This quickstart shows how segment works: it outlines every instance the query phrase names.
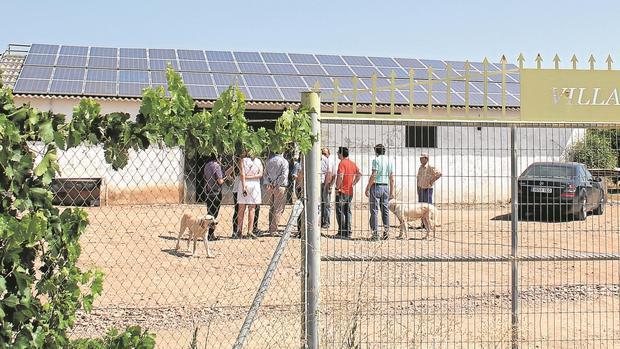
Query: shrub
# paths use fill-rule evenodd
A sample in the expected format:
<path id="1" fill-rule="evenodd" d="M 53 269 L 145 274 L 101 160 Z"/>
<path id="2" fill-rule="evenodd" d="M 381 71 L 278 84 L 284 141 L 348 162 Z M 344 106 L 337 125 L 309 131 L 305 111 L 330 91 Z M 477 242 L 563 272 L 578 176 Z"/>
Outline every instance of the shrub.
<path id="1" fill-rule="evenodd" d="M 566 160 L 585 164 L 589 168 L 615 168 L 617 164 L 617 157 L 611 143 L 610 139 L 607 135 L 599 133 L 598 131 L 589 129 L 586 132 L 584 139 L 576 142 L 568 149 Z"/>

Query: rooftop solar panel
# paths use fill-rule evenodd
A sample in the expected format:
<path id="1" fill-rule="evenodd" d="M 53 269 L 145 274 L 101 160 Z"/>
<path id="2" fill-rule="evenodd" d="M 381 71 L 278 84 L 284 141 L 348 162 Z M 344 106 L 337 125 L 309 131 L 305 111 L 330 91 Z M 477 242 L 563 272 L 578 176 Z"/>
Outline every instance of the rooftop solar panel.
<path id="1" fill-rule="evenodd" d="M 39 79 L 49 79 L 52 74 L 52 67 L 27 66 L 25 66 L 22 70 L 19 76 L 20 79 L 30 78 Z"/>
<path id="2" fill-rule="evenodd" d="M 57 54 L 59 49 L 59 45 L 38 44 L 32 44 L 30 47 L 29 53 L 42 54 Z"/>
<path id="3" fill-rule="evenodd" d="M 274 75 L 273 77 L 278 87 L 294 87 L 307 88 L 307 86 L 301 77 L 297 76 L 279 75 Z"/>
<path id="4" fill-rule="evenodd" d="M 225 51 L 206 51 L 207 60 L 209 61 L 220 62 L 233 62 L 234 60 L 232 53 L 233 52 Z"/>
<path id="5" fill-rule="evenodd" d="M 249 90 L 254 100 L 267 101 L 280 101 L 284 99 L 277 88 L 261 87 L 248 87 Z"/>
<path id="6" fill-rule="evenodd" d="M 57 66 L 74 67 L 85 67 L 86 65 L 87 57 L 85 56 L 75 56 L 59 55 L 56 64 Z"/>
<path id="7" fill-rule="evenodd" d="M 282 53 L 268 53 L 262 52 L 261 55 L 266 63 L 291 63 L 291 61 L 286 54 Z"/>
<path id="8" fill-rule="evenodd" d="M 235 63 L 231 62 L 210 62 L 211 71 L 213 72 L 230 73 L 238 73 L 239 71 Z"/>
<path id="9" fill-rule="evenodd" d="M 180 71 L 201 72 L 206 72 L 210 71 L 208 65 L 206 61 L 188 60 L 180 60 L 179 63 L 179 69 Z"/>
<path id="10" fill-rule="evenodd" d="M 81 94 L 83 90 L 83 81 L 56 80 L 52 80 L 50 88 L 49 93 L 54 94 Z"/>
<path id="11" fill-rule="evenodd" d="M 49 80 L 35 79 L 25 79 L 21 78 L 17 80 L 14 90 L 15 93 L 46 93 L 48 89 L 49 85 Z"/>
<path id="12" fill-rule="evenodd" d="M 120 70 L 119 73 L 119 81 L 122 82 L 147 83 L 146 84 L 150 83 L 149 82 L 149 76 L 147 71 L 129 70 Z"/>
<path id="13" fill-rule="evenodd" d="M 444 62 L 437 60 L 429 60 L 421 59 L 423 60 L 419 60 L 427 67 L 431 67 L 434 69 L 445 69 L 446 66 Z"/>
<path id="14" fill-rule="evenodd" d="M 103 68 L 116 69 L 117 67 L 117 58 L 115 57 L 103 57 L 91 56 L 89 59 L 88 63 L 88 67 L 91 68 Z"/>
<path id="15" fill-rule="evenodd" d="M 332 78 L 324 76 L 304 76 L 306 77 L 302 77 L 306 83 L 309 88 L 312 89 L 314 88 L 317 82 L 318 82 L 321 88 L 332 88 L 333 86 L 333 82 Z"/>
<path id="16" fill-rule="evenodd" d="M 85 56 L 88 54 L 89 48 L 84 46 L 61 46 L 59 54 L 62 55 L 72 55 Z"/>
<path id="17" fill-rule="evenodd" d="M 39 65 L 50 66 L 54 65 L 57 56 L 53 55 L 30 54 L 29 54 L 28 54 L 24 62 L 24 65 Z"/>
<path id="18" fill-rule="evenodd" d="M 89 69 L 87 73 L 87 75 L 86 80 L 90 81 L 111 82 L 116 82 L 117 80 L 117 71 L 115 70 L 93 69 Z"/>
<path id="19" fill-rule="evenodd" d="M 336 65 L 346 65 L 346 64 L 343 59 L 339 56 L 335 55 L 316 55 L 316 57 L 321 64 Z"/>
<path id="20" fill-rule="evenodd" d="M 166 77 L 166 73 L 163 71 L 152 71 L 150 72 L 151 82 L 153 84 L 166 83 L 167 81 Z"/>
<path id="21" fill-rule="evenodd" d="M 416 59 L 400 58 L 395 58 L 394 60 L 405 69 L 414 68 L 426 68 L 420 61 Z"/>
<path id="22" fill-rule="evenodd" d="M 148 64 L 146 59 L 141 59 L 125 58 L 121 57 L 119 61 L 119 68 L 122 69 L 129 69 L 144 70 L 148 69 Z"/>
<path id="23" fill-rule="evenodd" d="M 218 96 L 215 86 L 195 85 L 187 85 L 188 91 L 193 98 L 198 99 L 216 99 Z"/>
<path id="24" fill-rule="evenodd" d="M 383 76 L 390 77 L 392 76 L 392 73 L 394 73 L 396 78 L 408 78 L 409 76 L 409 72 L 402 68 L 386 67 L 377 67 L 377 68 Z"/>
<path id="25" fill-rule="evenodd" d="M 86 70 L 83 68 L 65 68 L 57 67 L 54 72 L 53 78 L 57 80 L 84 80 L 85 72 Z"/>
<path id="26" fill-rule="evenodd" d="M 262 58 L 258 52 L 233 52 L 233 54 L 237 62 L 243 62 L 250 63 L 255 62 L 255 63 L 259 62 L 263 62 Z"/>
<path id="27" fill-rule="evenodd" d="M 118 50 L 116 48 L 100 47 L 91 47 L 90 50 L 90 56 L 105 57 L 117 57 Z"/>
<path id="28" fill-rule="evenodd" d="M 305 75 L 326 75 L 326 73 L 320 65 L 319 65 L 318 65 L 296 64 L 295 66 L 299 73 Z"/>
<path id="29" fill-rule="evenodd" d="M 210 74 L 206 73 L 184 72 L 182 74 L 183 80 L 186 84 L 207 85 L 214 85 L 213 79 L 212 78 Z"/>
<path id="30" fill-rule="evenodd" d="M 308 91 L 308 89 L 300 88 L 280 88 L 280 90 L 283 96 L 285 101 L 293 101 L 297 102 L 301 100 L 301 92 Z"/>
<path id="31" fill-rule="evenodd" d="M 367 66 L 372 66 L 372 64 L 368 59 L 368 58 L 360 56 L 345 56 L 341 57 L 350 65 Z"/>
<path id="32" fill-rule="evenodd" d="M 399 67 L 399 65 L 392 58 L 382 57 L 368 57 L 368 58 L 375 66 L 380 67 Z"/>
<path id="33" fill-rule="evenodd" d="M 138 97 L 142 96 L 142 91 L 150 86 L 149 84 L 133 83 L 119 83 L 119 95 L 123 96 Z"/>
<path id="34" fill-rule="evenodd" d="M 354 74 L 352 70 L 349 67 L 340 65 L 323 65 L 323 69 L 324 68 L 328 75 L 333 76 L 341 76 L 339 77 L 346 76 L 353 76 Z"/>
<path id="35" fill-rule="evenodd" d="M 259 63 L 248 63 L 238 62 L 239 70 L 240 68 L 241 73 L 249 73 L 268 74 L 268 72 L 267 68 L 265 64 Z"/>
<path id="36" fill-rule="evenodd" d="M 242 85 L 244 84 L 243 80 L 240 75 L 234 74 L 226 74 L 214 73 L 212 75 L 216 85 L 221 86 Z"/>
<path id="37" fill-rule="evenodd" d="M 292 62 L 298 64 L 319 64 L 319 63 L 315 57 L 311 54 L 289 54 L 289 56 Z"/>
<path id="38" fill-rule="evenodd" d="M 136 48 L 120 48 L 119 53 L 120 57 L 131 58 L 147 58 L 146 49 Z"/>
<path id="39" fill-rule="evenodd" d="M 96 82 L 86 81 L 84 87 L 84 93 L 91 95 L 105 95 L 107 96 L 112 95 L 116 95 L 116 83 L 108 82 Z"/>
<path id="40" fill-rule="evenodd" d="M 205 56 L 203 51 L 199 50 L 177 50 L 178 58 L 181 60 L 194 60 L 203 61 L 205 60 Z M 173 58 L 171 57 L 165 57 L 168 58 Z"/>
<path id="41" fill-rule="evenodd" d="M 149 59 L 169 59 L 176 60 L 176 57 L 175 50 L 171 49 L 149 49 L 148 52 Z"/>
<path id="42" fill-rule="evenodd" d="M 151 70 L 166 70 L 169 64 L 173 69 L 178 70 L 179 70 L 179 65 L 176 60 L 168 59 L 169 60 L 163 59 L 149 59 L 149 65 Z"/>
<path id="43" fill-rule="evenodd" d="M 357 66 L 352 66 L 351 68 L 354 72 L 355 75 L 359 77 L 369 77 L 375 74 L 379 76 L 383 75 L 377 69 L 373 67 Z"/>
<path id="44" fill-rule="evenodd" d="M 245 81 L 247 86 L 252 87 L 274 87 L 276 86 L 274 80 L 268 75 L 245 75 L 244 78 Z"/>
<path id="45" fill-rule="evenodd" d="M 275 74 L 298 74 L 297 70 L 295 68 L 292 64 L 267 64 L 267 67 L 270 73 Z"/>

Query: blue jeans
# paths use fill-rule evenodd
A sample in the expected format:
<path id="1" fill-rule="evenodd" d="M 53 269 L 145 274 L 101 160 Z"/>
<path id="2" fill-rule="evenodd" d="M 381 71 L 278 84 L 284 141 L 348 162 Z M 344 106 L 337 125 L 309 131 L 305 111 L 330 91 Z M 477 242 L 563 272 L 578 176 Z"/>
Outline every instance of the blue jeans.
<path id="1" fill-rule="evenodd" d="M 338 234 L 341 235 L 350 237 L 352 233 L 351 229 L 352 217 L 351 210 L 351 206 L 352 196 L 346 195 L 341 193 L 337 193 L 336 198 L 336 215 L 338 226 Z"/>
<path id="2" fill-rule="evenodd" d="M 331 195 L 331 188 L 326 188 L 324 183 L 321 184 L 321 227 L 330 227 L 330 215 L 331 211 L 330 207 Z"/>
<path id="3" fill-rule="evenodd" d="M 388 231 L 390 226 L 389 223 L 389 210 L 388 206 L 389 196 L 389 186 L 384 184 L 374 184 L 370 189 L 369 201 L 370 207 L 370 227 L 373 235 L 376 235 L 378 230 L 378 218 L 379 208 L 381 211 L 381 216 L 384 228 L 384 231 Z"/>
<path id="4" fill-rule="evenodd" d="M 433 188 L 422 188 L 418 187 L 417 190 L 418 198 L 418 202 L 422 203 L 426 203 L 433 204 Z"/>

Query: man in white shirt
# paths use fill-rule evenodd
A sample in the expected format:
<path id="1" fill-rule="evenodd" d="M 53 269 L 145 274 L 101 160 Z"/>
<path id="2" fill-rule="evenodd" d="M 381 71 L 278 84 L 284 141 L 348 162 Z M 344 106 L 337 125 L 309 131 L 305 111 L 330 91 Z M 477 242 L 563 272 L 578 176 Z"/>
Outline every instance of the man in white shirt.
<path id="1" fill-rule="evenodd" d="M 321 228 L 328 229 L 330 225 L 330 214 L 331 190 L 333 183 L 333 171 L 332 162 L 330 158 L 330 152 L 328 148 L 322 148 L 321 165 Z"/>

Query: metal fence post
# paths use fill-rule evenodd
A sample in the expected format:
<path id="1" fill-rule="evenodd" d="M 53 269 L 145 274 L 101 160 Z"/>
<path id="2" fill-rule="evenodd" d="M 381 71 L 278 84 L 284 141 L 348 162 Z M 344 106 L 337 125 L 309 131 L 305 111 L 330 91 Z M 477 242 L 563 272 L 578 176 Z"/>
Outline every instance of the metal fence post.
<path id="1" fill-rule="evenodd" d="M 518 342 L 519 338 L 520 289 L 519 284 L 519 261 L 517 260 L 518 252 L 518 218 L 519 213 L 518 198 L 517 163 L 516 138 L 516 127 L 511 125 L 511 200 L 512 204 L 511 223 L 511 312 L 511 340 L 513 349 L 517 349 L 519 346 Z"/>
<path id="2" fill-rule="evenodd" d="M 309 110 L 312 121 L 312 132 L 319 137 L 313 145 L 312 150 L 305 156 L 306 174 L 306 223 L 307 231 L 301 245 L 305 245 L 306 258 L 305 280 L 306 320 L 305 327 L 306 347 L 310 349 L 317 349 L 319 345 L 319 301 L 320 279 L 320 234 L 319 221 L 320 189 L 320 126 L 319 122 L 320 110 L 320 98 L 318 92 L 301 92 L 301 105 Z"/>

